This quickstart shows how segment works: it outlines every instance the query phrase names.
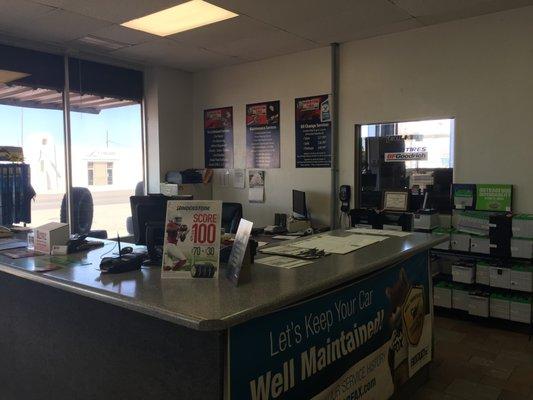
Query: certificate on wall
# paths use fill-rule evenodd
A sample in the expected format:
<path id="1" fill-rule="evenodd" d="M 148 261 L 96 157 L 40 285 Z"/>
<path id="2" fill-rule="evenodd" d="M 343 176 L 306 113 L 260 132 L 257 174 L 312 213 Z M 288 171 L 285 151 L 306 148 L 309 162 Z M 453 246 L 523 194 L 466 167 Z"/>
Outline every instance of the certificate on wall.
<path id="1" fill-rule="evenodd" d="M 327 168 L 331 167 L 331 115 L 329 95 L 320 95 L 317 96 L 295 99 L 295 139 L 296 161 L 296 168 Z"/>
<path id="2" fill-rule="evenodd" d="M 408 205 L 408 192 L 398 191 L 400 192 L 386 191 L 384 193 L 383 208 L 384 210 L 393 211 L 407 211 Z"/>
<path id="3" fill-rule="evenodd" d="M 162 278 L 178 278 L 183 279 L 206 278 L 217 279 L 219 274 L 220 231 L 221 225 L 221 201 L 213 201 L 189 200 L 191 201 L 168 201 L 167 205 L 165 233 L 162 266 Z"/>
<path id="4" fill-rule="evenodd" d="M 272 101 L 246 105 L 246 140 L 247 162 L 247 168 L 280 168 L 280 101 Z"/>
<path id="5" fill-rule="evenodd" d="M 215 108 L 214 109 L 204 110 L 204 150 L 205 168 L 224 168 L 229 169 L 233 168 L 234 157 L 233 136 L 233 107 Z"/>

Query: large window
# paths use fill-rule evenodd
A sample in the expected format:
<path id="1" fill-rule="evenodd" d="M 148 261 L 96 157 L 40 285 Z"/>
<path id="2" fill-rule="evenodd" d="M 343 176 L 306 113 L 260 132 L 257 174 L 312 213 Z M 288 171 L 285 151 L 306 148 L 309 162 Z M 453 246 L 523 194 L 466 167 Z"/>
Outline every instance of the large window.
<path id="1" fill-rule="evenodd" d="M 432 120 L 362 125 L 356 126 L 356 140 L 359 144 L 358 162 L 356 166 L 356 172 L 359 177 L 359 206 L 381 208 L 384 191 L 406 190 L 411 194 L 413 208 L 418 208 L 425 197 L 429 198 L 429 204 L 443 212 L 449 211 L 449 192 L 453 177 L 454 119 L 449 119 Z"/>
<path id="2" fill-rule="evenodd" d="M 65 57 L 0 45 L 0 146 L 22 146 L 25 162 L 31 167 L 31 183 L 36 193 L 35 199 L 31 204 L 32 213 L 30 226 L 38 226 L 51 221 L 68 220 L 68 204 L 72 207 L 71 230 L 76 233 L 104 232 L 113 237 L 118 233 L 122 235 L 128 234 L 126 220 L 130 214 L 129 197 L 135 193 L 141 194 L 143 186 L 142 109 L 142 72 L 72 58 L 68 59 L 69 112 L 63 103 Z M 67 172 L 66 153 L 70 153 L 72 182 L 70 203 L 66 198 L 67 186 Z M 65 149 L 65 135 L 64 112 L 70 113 L 70 149 Z"/>

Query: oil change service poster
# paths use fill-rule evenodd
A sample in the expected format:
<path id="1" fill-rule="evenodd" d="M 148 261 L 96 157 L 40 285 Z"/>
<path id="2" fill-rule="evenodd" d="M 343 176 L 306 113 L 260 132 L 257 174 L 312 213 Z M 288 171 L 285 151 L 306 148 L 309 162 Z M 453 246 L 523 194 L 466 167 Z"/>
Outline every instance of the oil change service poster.
<path id="1" fill-rule="evenodd" d="M 271 101 L 262 103 L 250 104 L 246 105 L 246 138 L 247 168 L 253 168 L 263 169 L 280 167 L 280 101 Z"/>
<path id="2" fill-rule="evenodd" d="M 396 386 L 400 386 L 431 359 L 431 309 L 432 303 L 429 293 L 428 254 L 424 252 L 362 280 L 331 293 L 295 305 L 231 328 L 229 332 L 229 388 L 231 400 L 299 399 L 341 400 L 370 399 L 387 399 L 392 395 Z"/>
<path id="3" fill-rule="evenodd" d="M 162 278 L 179 278 L 183 279 L 204 278 L 217 279 L 219 274 L 220 233 L 221 221 L 221 201 L 212 201 L 189 200 L 185 201 L 167 201 L 166 221 L 162 265 Z"/>
<path id="4" fill-rule="evenodd" d="M 295 130 L 296 168 L 310 168 L 331 167 L 331 121 L 330 102 L 328 94 L 317 96 L 295 99 Z"/>
<path id="5" fill-rule="evenodd" d="M 207 110 L 204 110 L 204 152 L 205 168 L 233 168 L 234 155 L 233 138 L 233 107 L 226 107 Z"/>

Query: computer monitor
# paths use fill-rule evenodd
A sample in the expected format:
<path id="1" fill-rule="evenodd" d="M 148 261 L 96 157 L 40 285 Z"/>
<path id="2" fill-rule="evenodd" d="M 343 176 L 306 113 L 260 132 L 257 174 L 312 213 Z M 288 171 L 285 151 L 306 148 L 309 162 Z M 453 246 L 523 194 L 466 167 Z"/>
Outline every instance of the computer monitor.
<path id="1" fill-rule="evenodd" d="M 160 224 L 164 227 L 166 216 L 166 211 L 167 201 L 172 200 L 193 200 L 193 195 L 183 195 L 170 197 L 158 194 L 152 194 L 154 195 L 142 196 L 131 196 L 130 201 L 132 216 L 132 222 L 135 240 L 135 243 L 139 245 L 147 245 L 146 230 L 148 225 Z"/>
<path id="2" fill-rule="evenodd" d="M 295 190 L 292 191 L 293 201 L 293 213 L 295 217 L 307 218 L 308 216 L 307 208 L 306 203 L 306 199 L 305 192 Z"/>

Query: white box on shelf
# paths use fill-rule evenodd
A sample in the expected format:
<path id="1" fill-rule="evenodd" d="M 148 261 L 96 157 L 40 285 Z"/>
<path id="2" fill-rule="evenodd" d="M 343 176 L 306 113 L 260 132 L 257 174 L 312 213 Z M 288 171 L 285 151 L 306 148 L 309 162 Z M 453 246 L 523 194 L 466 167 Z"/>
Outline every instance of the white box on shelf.
<path id="1" fill-rule="evenodd" d="M 65 223 L 51 222 L 34 229 L 34 250 L 41 253 L 50 254 L 54 245 L 66 245 L 70 237 L 69 230 L 69 225 Z"/>
<path id="2" fill-rule="evenodd" d="M 476 267 L 476 283 L 489 286 L 490 284 L 490 265 L 484 262 L 477 262 Z"/>
<path id="3" fill-rule="evenodd" d="M 510 318 L 510 299 L 502 295 L 496 294 L 492 294 L 490 297 L 490 316 L 496 318 L 504 319 L 509 320 Z"/>
<path id="4" fill-rule="evenodd" d="M 458 287 L 454 287 L 452 290 L 452 307 L 453 309 L 457 309 L 465 311 L 468 311 L 469 293 L 467 289 L 465 288 Z"/>
<path id="5" fill-rule="evenodd" d="M 489 295 L 484 293 L 470 293 L 469 295 L 468 310 L 469 314 L 478 316 L 483 317 L 489 317 Z"/>
<path id="6" fill-rule="evenodd" d="M 433 247 L 433 249 L 448 250 L 450 249 L 450 234 L 451 230 L 448 228 L 437 228 L 431 233 L 434 235 L 440 237 L 444 237 L 444 236 L 448 238 L 448 240 Z"/>
<path id="7" fill-rule="evenodd" d="M 447 308 L 452 308 L 452 289 L 450 285 L 444 282 L 439 282 L 441 283 L 436 284 L 433 289 L 433 293 L 434 305 Z"/>
<path id="8" fill-rule="evenodd" d="M 454 282 L 458 282 L 470 284 L 475 282 L 475 264 L 452 264 L 452 277 Z"/>
<path id="9" fill-rule="evenodd" d="M 511 253 L 512 257 L 520 258 L 529 259 L 533 258 L 533 239 L 519 238 L 512 238 L 510 248 L 511 246 Z"/>
<path id="10" fill-rule="evenodd" d="M 455 232 L 451 234 L 450 246 L 451 250 L 468 252 L 470 249 L 470 234 Z"/>
<path id="11" fill-rule="evenodd" d="M 511 267 L 510 278 L 510 289 L 526 292 L 533 292 L 533 266 L 517 264 Z"/>
<path id="12" fill-rule="evenodd" d="M 513 237 L 528 238 L 533 238 L 533 214 L 518 214 L 513 216 L 512 221 L 512 231 Z"/>
<path id="13" fill-rule="evenodd" d="M 490 254 L 490 241 L 489 237 L 483 236 L 481 236 L 471 235 L 470 242 L 470 251 L 476 253 L 486 254 Z"/>
<path id="14" fill-rule="evenodd" d="M 530 298 L 513 298 L 510 303 L 510 320 L 530 324 L 531 322 L 532 304 Z"/>
<path id="15" fill-rule="evenodd" d="M 494 266 L 490 266 L 490 286 L 495 287 L 510 289 L 511 287 L 510 280 L 511 282 L 511 269 L 509 268 L 500 267 Z"/>

